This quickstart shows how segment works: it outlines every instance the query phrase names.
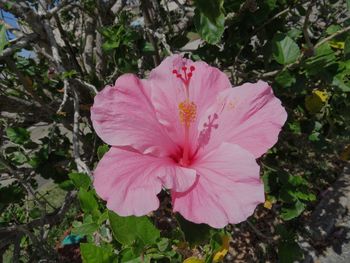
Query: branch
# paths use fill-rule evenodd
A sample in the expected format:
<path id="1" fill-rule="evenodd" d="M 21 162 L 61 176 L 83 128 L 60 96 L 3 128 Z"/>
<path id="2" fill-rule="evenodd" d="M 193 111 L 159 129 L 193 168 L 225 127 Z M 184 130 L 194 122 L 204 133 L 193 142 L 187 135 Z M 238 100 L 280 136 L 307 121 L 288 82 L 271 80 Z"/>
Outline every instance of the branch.
<path id="1" fill-rule="evenodd" d="M 111 10 L 114 15 L 118 15 L 122 10 L 125 6 L 127 2 L 126 0 L 117 0 L 111 8 Z"/>
<path id="2" fill-rule="evenodd" d="M 79 172 L 83 172 L 87 174 L 92 178 L 92 174 L 88 166 L 81 160 L 80 151 L 79 130 L 79 121 L 80 117 L 79 108 L 79 97 L 77 91 L 74 89 L 72 89 L 73 94 L 74 108 L 74 112 L 73 133 L 73 139 L 72 137 L 73 143 L 73 156 Z M 66 80 L 64 81 L 69 81 L 67 80 Z"/>
<path id="3" fill-rule="evenodd" d="M 67 101 L 68 97 L 68 82 L 66 81 L 64 81 L 64 85 L 63 90 L 64 92 L 62 101 L 57 111 L 55 112 L 58 113 L 62 112 L 63 108 L 65 105 Z"/>
<path id="4" fill-rule="evenodd" d="M 73 3 L 68 1 L 69 0 L 61 0 L 57 5 L 48 11 L 47 12 L 45 15 L 45 18 L 49 18 L 61 11 L 67 10 L 74 7 Z"/>
<path id="5" fill-rule="evenodd" d="M 78 192 L 73 191 L 66 194 L 65 200 L 60 208 L 51 213 L 45 215 L 44 217 L 36 219 L 28 223 L 19 225 L 13 225 L 6 227 L 0 228 L 0 249 L 9 245 L 12 243 L 17 241 L 18 237 L 23 235 L 27 235 L 35 245 L 35 247 L 38 251 L 41 256 L 48 255 L 50 251 L 55 256 L 55 251 L 51 248 L 49 244 L 45 242 L 40 242 L 33 232 L 33 228 L 42 227 L 45 225 L 49 225 L 51 226 L 59 224 L 63 219 L 65 215 L 74 201 Z"/>
<path id="6" fill-rule="evenodd" d="M 0 0 L 0 8 L 12 13 L 13 14 L 18 18 L 23 18 L 26 22 L 31 28 L 39 37 L 41 41 L 45 42 L 47 38 L 43 25 L 41 21 L 41 16 L 37 13 L 35 11 L 28 3 L 28 2 L 23 0 L 11 1 L 11 3 L 10 4 L 8 0 Z"/>
<path id="7" fill-rule="evenodd" d="M 150 14 L 150 4 L 149 0 L 141 0 L 141 6 L 142 12 L 144 19 L 146 29 L 147 28 L 152 28 L 152 19 L 150 18 L 154 17 Z M 157 66 L 159 65 L 161 60 L 160 59 L 159 50 L 157 42 L 154 36 L 148 32 L 146 32 L 146 36 L 147 35 L 149 40 L 155 51 L 155 56 L 154 54 L 153 59 L 155 66 Z"/>
<path id="8" fill-rule="evenodd" d="M 0 54 L 0 60 L 5 59 L 5 58 L 10 56 L 16 52 L 20 49 L 27 47 L 29 43 L 33 41 L 37 38 L 37 34 L 33 33 L 25 36 L 22 36 L 13 40 L 8 43 L 12 44 L 7 48 L 3 50 Z"/>
<path id="9" fill-rule="evenodd" d="M 8 57 L 6 57 L 5 61 L 8 67 L 11 71 L 15 73 L 18 79 L 21 83 L 22 84 L 25 91 L 38 103 L 49 112 L 51 113 L 55 111 L 48 105 L 35 93 L 30 79 L 19 70 L 18 71 L 16 63 L 13 60 Z"/>
<path id="10" fill-rule="evenodd" d="M 89 168 L 81 159 L 79 149 L 79 121 L 80 117 L 79 108 L 79 97 L 77 92 L 74 88 L 70 88 L 70 80 L 66 79 L 64 81 L 64 85 L 73 93 L 74 111 L 73 135 L 73 156 L 79 172 L 83 172 L 87 173 L 91 178 L 92 174 Z M 62 73 L 66 71 L 65 67 L 62 64 L 62 60 L 58 49 L 58 45 L 52 30 L 49 23 L 47 19 L 43 19 L 44 28 L 49 39 L 48 39 L 51 46 L 52 56 L 54 60 L 57 67 L 59 73 Z"/>
<path id="11" fill-rule="evenodd" d="M 289 7 L 285 9 L 275 15 L 269 19 L 260 26 L 254 30 L 254 35 L 262 29 L 267 25 L 274 21 L 274 20 L 287 13 L 293 8 L 291 7 Z"/>
<path id="12" fill-rule="evenodd" d="M 333 34 L 325 38 L 316 44 L 315 47 L 316 48 L 320 46 L 330 40 L 348 31 L 350 31 L 350 26 L 349 26 L 345 28 L 336 32 Z"/>
<path id="13" fill-rule="evenodd" d="M 164 33 L 160 33 L 156 31 L 154 31 L 151 29 L 146 27 L 144 28 L 146 32 L 147 32 L 153 36 L 159 39 L 170 56 L 171 55 L 173 54 L 169 45 L 166 40 L 166 37 Z"/>
<path id="14" fill-rule="evenodd" d="M 309 33 L 308 30 L 309 25 L 309 21 L 313 6 L 315 4 L 315 0 L 311 0 L 309 4 L 306 13 L 303 28 L 303 33 L 304 37 L 307 47 L 311 54 L 312 55 L 314 55 L 314 47 L 310 39 Z"/>
<path id="15" fill-rule="evenodd" d="M 95 69 L 94 65 L 93 56 L 93 52 L 95 41 L 95 34 L 96 22 L 94 18 L 89 15 L 88 15 L 86 19 L 84 20 L 85 24 L 85 42 L 83 54 L 83 59 L 84 67 L 86 71 L 88 74 L 92 74 Z"/>
<path id="16" fill-rule="evenodd" d="M 272 237 L 268 236 L 267 236 L 264 234 L 259 230 L 248 220 L 246 222 L 248 225 L 253 231 L 256 235 L 264 239 L 265 240 L 269 243 L 274 242 L 274 239 Z"/>
<path id="17" fill-rule="evenodd" d="M 25 11 L 28 7 L 22 2 L 24 1 L 11 1 L 11 3 L 10 4 L 8 0 L 0 0 L 0 8 L 5 10 L 8 11 L 9 11 L 18 17 L 23 17 Z"/>
<path id="18" fill-rule="evenodd" d="M 257 76 L 260 77 L 273 77 L 280 73 L 281 72 L 288 69 L 294 68 L 294 67 L 299 65 L 302 61 L 305 56 L 305 53 L 301 53 L 297 60 L 293 63 L 289 64 L 285 66 L 281 69 L 272 71 L 271 72 L 261 73 L 257 73 Z M 346 32 L 350 31 L 350 26 L 338 31 L 317 43 L 314 47 L 314 49 L 318 48 L 319 47 L 323 44 L 332 39 Z"/>
<path id="19" fill-rule="evenodd" d="M 50 225 L 50 226 L 58 224 L 63 218 L 66 213 L 67 212 L 74 201 L 77 195 L 77 191 L 71 191 L 66 194 L 65 199 L 61 207 L 57 209 L 53 212 L 46 215 L 43 218 L 39 218 L 32 221 L 28 223 L 20 225 L 14 225 L 6 227 L 0 228 L 0 234 L 9 233 L 13 232 L 14 231 L 22 232 L 23 228 L 27 229 L 31 229 L 42 226 L 43 225 Z"/>
<path id="20" fill-rule="evenodd" d="M 82 80 L 77 78 L 75 78 L 71 80 L 75 81 L 83 87 L 87 88 L 92 94 L 93 92 L 93 95 L 96 95 L 98 93 L 97 89 L 93 85 Z"/>
<path id="21" fill-rule="evenodd" d="M 194 11 L 192 10 L 185 13 L 185 14 L 179 22 L 173 26 L 174 28 L 174 33 L 180 33 L 187 29 L 192 21 L 192 19 L 194 16 Z"/>
<path id="22" fill-rule="evenodd" d="M 12 174 L 13 178 L 17 180 L 27 192 L 34 200 L 38 205 L 42 206 L 42 209 L 45 210 L 45 203 L 39 200 L 39 198 L 37 197 L 35 192 L 29 183 L 24 179 L 21 176 L 14 166 L 13 166 L 9 163 L 1 156 L 0 157 L 0 163 L 4 166 L 6 170 Z"/>

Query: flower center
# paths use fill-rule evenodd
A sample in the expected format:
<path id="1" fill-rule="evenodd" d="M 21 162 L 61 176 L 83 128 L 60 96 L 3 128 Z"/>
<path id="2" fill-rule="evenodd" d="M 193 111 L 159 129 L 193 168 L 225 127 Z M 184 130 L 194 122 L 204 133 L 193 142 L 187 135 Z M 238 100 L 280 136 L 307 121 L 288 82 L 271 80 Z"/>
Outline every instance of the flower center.
<path id="1" fill-rule="evenodd" d="M 195 121 L 196 118 L 197 108 L 196 104 L 190 100 L 189 93 L 189 84 L 195 70 L 195 68 L 193 65 L 189 67 L 184 66 L 181 68 L 182 72 L 175 69 L 171 72 L 178 78 L 182 81 L 185 90 L 186 98 L 184 101 L 180 102 L 178 106 L 179 112 L 179 117 L 180 121 L 184 126 L 184 143 L 183 154 L 182 158 L 180 162 L 182 165 L 187 166 L 190 164 L 190 151 L 189 132 L 190 124 Z"/>
<path id="2" fill-rule="evenodd" d="M 178 104 L 179 111 L 179 115 L 181 123 L 182 123 L 186 126 L 190 126 L 190 123 L 194 121 L 196 117 L 196 114 L 197 108 L 195 103 L 190 101 L 187 98 L 186 100 Z"/>

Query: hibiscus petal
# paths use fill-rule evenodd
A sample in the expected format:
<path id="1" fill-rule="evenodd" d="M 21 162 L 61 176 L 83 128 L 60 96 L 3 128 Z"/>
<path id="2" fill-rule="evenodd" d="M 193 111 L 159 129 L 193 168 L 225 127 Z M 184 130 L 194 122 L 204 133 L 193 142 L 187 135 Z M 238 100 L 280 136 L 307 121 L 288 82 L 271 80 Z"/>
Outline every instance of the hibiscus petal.
<path id="1" fill-rule="evenodd" d="M 230 88 L 231 85 L 226 75 L 216 68 L 210 66 L 203 62 L 194 62 L 179 55 L 175 55 L 167 58 L 156 68 L 150 74 L 148 81 L 147 81 L 152 90 L 152 101 L 156 110 L 158 119 L 166 128 L 171 137 L 178 145 L 183 145 L 184 139 L 184 127 L 179 118 L 179 103 L 186 99 L 185 87 L 181 79 L 172 73 L 174 69 L 183 74 L 182 67 L 187 67 L 188 71 L 192 65 L 195 69 L 192 73 L 191 79 L 189 83 L 189 99 L 196 104 L 196 120 L 191 124 L 190 133 L 190 140 L 195 143 L 191 146 L 194 151 L 196 140 L 194 139 L 198 136 L 197 124 L 199 120 L 198 116 L 202 115 L 212 103 L 214 103 L 218 92 Z"/>
<path id="2" fill-rule="evenodd" d="M 108 86 L 96 95 L 93 106 L 91 109 L 91 117 L 94 128 L 99 137 L 108 144 L 115 146 L 130 146 L 142 152 L 149 152 L 160 155 L 167 155 L 176 151 L 176 146 L 168 136 L 156 117 L 154 108 L 149 98 L 149 92 L 135 75 L 130 74 L 126 74 L 118 78 L 114 86 Z"/>
<path id="3" fill-rule="evenodd" d="M 213 122 L 218 127 L 212 130 L 210 136 L 209 144 L 205 146 L 206 150 L 210 151 L 219 145 L 224 141 L 239 145 L 249 151 L 257 158 L 263 154 L 277 142 L 279 133 L 287 118 L 287 114 L 279 99 L 274 96 L 272 89 L 266 82 L 260 81 L 257 83 L 248 83 L 222 92 L 217 96 L 217 100 L 203 116 L 199 125 L 199 130 L 205 130 L 204 123 L 208 123 L 208 116 L 212 116 L 216 114 L 218 118 Z"/>
<path id="4" fill-rule="evenodd" d="M 239 146 L 227 143 L 223 143 L 219 147 L 196 160 L 192 168 L 196 169 L 198 176 L 197 182 L 186 192 L 182 193 L 172 192 L 173 206 L 174 211 L 178 212 L 188 220 L 197 223 L 204 223 L 216 228 L 221 228 L 230 223 L 236 224 L 244 220 L 252 214 L 258 204 L 264 202 L 264 190 L 263 185 L 259 177 L 259 167 L 253 155 Z"/>
<path id="5" fill-rule="evenodd" d="M 157 195 L 161 190 L 163 185 L 168 188 L 172 188 L 176 191 L 185 191 L 191 187 L 194 183 L 196 178 L 196 174 L 195 170 L 177 166 L 170 158 L 158 158 L 153 156 L 141 154 L 137 152 L 120 148 L 112 147 L 103 157 L 97 166 L 94 172 L 94 186 L 97 194 L 103 199 L 107 201 L 107 207 L 120 215 L 125 216 L 134 215 L 139 216 L 144 215 L 158 208 L 159 202 Z"/>

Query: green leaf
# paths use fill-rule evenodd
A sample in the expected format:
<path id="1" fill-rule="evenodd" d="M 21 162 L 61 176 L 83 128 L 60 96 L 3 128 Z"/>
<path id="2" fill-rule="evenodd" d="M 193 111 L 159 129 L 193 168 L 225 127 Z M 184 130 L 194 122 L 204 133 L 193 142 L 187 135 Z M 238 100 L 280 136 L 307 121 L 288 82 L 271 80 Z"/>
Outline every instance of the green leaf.
<path id="1" fill-rule="evenodd" d="M 289 64 L 295 62 L 298 58 L 300 54 L 300 50 L 296 42 L 290 37 L 289 36 L 279 33 L 278 32 L 273 39 L 273 56 L 278 63 L 284 65 Z"/>
<path id="2" fill-rule="evenodd" d="M 308 138 L 309 140 L 315 142 L 313 141 L 318 141 L 321 139 L 319 137 L 320 133 L 318 132 L 314 132 L 312 133 L 308 136 Z"/>
<path id="3" fill-rule="evenodd" d="M 294 28 L 290 30 L 287 33 L 287 35 L 293 39 L 294 40 L 296 40 L 302 36 L 302 31 L 300 29 Z"/>
<path id="4" fill-rule="evenodd" d="M 333 75 L 329 69 L 332 66 L 336 66 L 336 55 L 335 53 L 330 46 L 329 43 L 326 43 L 316 48 L 315 52 L 315 56 L 308 58 L 305 62 L 305 68 L 308 75 L 315 75 L 322 76 L 323 78 L 327 76 L 328 75 Z"/>
<path id="5" fill-rule="evenodd" d="M 29 215 L 32 219 L 39 218 L 41 215 L 42 217 L 42 211 L 37 207 L 35 207 L 29 211 Z"/>
<path id="6" fill-rule="evenodd" d="M 269 181 L 270 177 L 269 179 L 270 173 L 266 171 L 265 171 L 262 177 L 262 178 L 264 185 L 264 189 L 265 193 L 270 193 L 271 191 L 270 185 L 269 183 L 270 179 Z"/>
<path id="7" fill-rule="evenodd" d="M 111 248 L 99 247 L 89 243 L 81 243 L 80 246 L 81 253 L 82 259 L 84 263 L 108 263 L 117 262 L 117 260 L 116 256 Z"/>
<path id="8" fill-rule="evenodd" d="M 1 54 L 8 41 L 7 42 L 6 33 L 6 28 L 4 24 L 0 24 L 0 54 Z"/>
<path id="9" fill-rule="evenodd" d="M 184 234 L 185 238 L 185 240 L 192 244 L 202 244 L 209 240 L 210 236 L 210 228 L 208 225 L 204 224 L 196 224 L 189 221 L 183 218 L 183 217 L 177 213 L 176 218 L 180 225 L 181 230 Z"/>
<path id="10" fill-rule="evenodd" d="M 61 78 L 63 79 L 67 79 L 72 78 L 77 75 L 77 72 L 74 70 L 69 70 L 71 71 L 67 71 L 63 72 Z"/>
<path id="11" fill-rule="evenodd" d="M 27 159 L 26 155 L 19 151 L 17 151 L 9 155 L 9 159 L 18 165 L 24 164 L 27 160 Z"/>
<path id="12" fill-rule="evenodd" d="M 350 11 L 350 0 L 346 0 L 348 11 Z"/>
<path id="13" fill-rule="evenodd" d="M 166 250 L 169 245 L 169 239 L 167 238 L 162 238 L 158 241 L 157 246 L 159 250 L 159 251 L 163 252 L 166 251 Z"/>
<path id="14" fill-rule="evenodd" d="M 305 209 L 306 207 L 306 205 L 298 200 L 295 203 L 289 207 L 284 207 L 282 208 L 281 217 L 282 219 L 287 221 L 299 216 Z"/>
<path id="15" fill-rule="evenodd" d="M 196 6 L 202 14 L 206 16 L 212 23 L 216 23 L 217 18 L 221 15 L 222 15 L 223 9 L 223 0 L 209 0 L 211 1 L 205 0 L 195 0 L 195 4 Z"/>
<path id="16" fill-rule="evenodd" d="M 279 262 L 284 263 L 292 263 L 302 258 L 303 253 L 302 252 L 299 246 L 296 242 L 280 242 L 278 245 L 278 254 Z"/>
<path id="17" fill-rule="evenodd" d="M 329 35 L 331 35 L 342 29 L 343 28 L 339 25 L 330 25 L 326 30 L 326 34 Z"/>
<path id="18" fill-rule="evenodd" d="M 210 44 L 215 44 L 219 42 L 224 31 L 224 26 L 225 18 L 224 14 L 222 14 L 218 17 L 216 18 L 215 22 L 213 22 L 206 16 L 197 9 L 195 11 L 194 23 L 198 33 L 200 34 L 201 38 L 208 42 Z"/>
<path id="19" fill-rule="evenodd" d="M 350 59 L 350 36 L 348 36 L 345 41 L 344 52 L 345 59 Z"/>
<path id="20" fill-rule="evenodd" d="M 296 79 L 295 76 L 290 73 L 290 71 L 286 70 L 278 74 L 275 79 L 276 83 L 280 85 L 282 87 L 286 88 L 291 86 L 296 83 Z"/>
<path id="21" fill-rule="evenodd" d="M 108 214 L 107 210 L 105 211 L 104 211 L 98 219 L 97 222 L 98 225 L 100 225 L 108 219 Z"/>
<path id="22" fill-rule="evenodd" d="M 106 144 L 99 146 L 97 150 L 97 155 L 99 160 L 101 160 L 105 153 L 108 152 L 109 148 L 110 147 Z"/>
<path id="23" fill-rule="evenodd" d="M 69 177 L 72 181 L 76 188 L 85 188 L 83 189 L 87 190 L 91 184 L 91 180 L 90 180 L 89 176 L 83 173 L 71 173 L 67 175 L 69 176 Z"/>
<path id="24" fill-rule="evenodd" d="M 145 43 L 142 49 L 142 52 L 148 52 L 152 53 L 150 52 L 155 52 L 154 46 L 149 42 L 145 42 Z"/>
<path id="25" fill-rule="evenodd" d="M 86 235 L 90 235 L 97 231 L 98 229 L 98 225 L 95 223 L 85 223 L 87 224 L 82 224 L 78 226 L 73 228 L 72 230 L 72 234 L 77 235 L 82 235 L 82 236 Z"/>
<path id="26" fill-rule="evenodd" d="M 299 175 L 293 175 L 289 174 L 288 179 L 288 183 L 289 183 L 294 186 L 304 186 L 302 185 L 306 186 L 308 185 L 308 181 L 307 183 L 306 179 Z"/>
<path id="27" fill-rule="evenodd" d="M 141 263 L 146 262 L 144 257 L 143 259 L 139 254 L 135 254 L 135 251 L 131 248 L 127 248 L 123 250 L 122 249 L 121 254 L 120 252 L 121 258 L 120 262 L 127 263 Z"/>
<path id="28" fill-rule="evenodd" d="M 132 245 L 135 241 L 140 242 L 143 246 L 147 245 L 154 244 L 160 236 L 160 232 L 149 220 L 146 216 L 138 217 L 132 216 L 126 217 L 122 217 L 118 215 L 111 211 L 109 211 L 109 219 L 113 234 L 117 241 L 124 245 Z"/>
<path id="29" fill-rule="evenodd" d="M 19 127 L 11 127 L 6 129 L 6 134 L 10 141 L 11 141 L 17 144 L 22 144 L 30 139 L 30 134 L 26 129 Z"/>
<path id="30" fill-rule="evenodd" d="M 60 183 L 59 182 L 59 187 L 64 190 L 69 191 L 75 190 L 74 189 L 75 187 L 71 180 L 66 180 L 64 181 Z"/>
<path id="31" fill-rule="evenodd" d="M 300 122 L 294 122 L 292 123 L 288 123 L 288 126 L 289 128 L 294 134 L 299 135 L 301 134 L 301 129 Z"/>
<path id="32" fill-rule="evenodd" d="M 339 63 L 339 69 L 338 74 L 337 74 L 333 77 L 332 84 L 334 86 L 338 87 L 341 91 L 346 92 L 350 92 L 350 60 L 347 60 L 347 61 Z"/>
<path id="33" fill-rule="evenodd" d="M 98 204 L 96 199 L 94 195 L 91 191 L 88 191 L 83 188 L 80 188 L 78 195 L 80 203 L 82 210 L 86 213 L 90 213 L 97 219 L 99 218 L 101 214 L 98 209 Z"/>
<path id="34" fill-rule="evenodd" d="M 12 203 L 17 203 L 19 202 L 25 197 L 23 188 L 21 187 L 20 186 L 18 182 L 13 182 L 13 183 L 9 185 L 4 187 L 0 185 L 0 204 L 2 204 L 6 205 Z"/>
<path id="35" fill-rule="evenodd" d="M 306 187 L 304 191 L 295 191 L 290 194 L 294 195 L 297 198 L 301 200 L 308 201 L 315 201 L 316 199 L 316 198 L 315 194 L 311 193 L 307 190 L 310 190 L 307 188 Z"/>

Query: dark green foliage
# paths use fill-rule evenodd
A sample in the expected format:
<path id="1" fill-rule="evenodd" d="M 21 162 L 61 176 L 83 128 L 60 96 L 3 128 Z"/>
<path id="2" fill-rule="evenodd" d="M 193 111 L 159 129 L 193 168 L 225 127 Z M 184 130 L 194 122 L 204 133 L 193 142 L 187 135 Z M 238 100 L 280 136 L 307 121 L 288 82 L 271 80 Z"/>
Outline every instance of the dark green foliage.
<path id="1" fill-rule="evenodd" d="M 191 255 L 212 263 L 217 251 L 222 250 L 222 236 L 232 236 L 231 251 L 241 251 L 245 262 L 277 262 L 286 263 L 302 260 L 304 254 L 297 241 L 299 236 L 304 237 L 308 217 L 322 197 L 322 193 L 335 181 L 350 158 L 350 34 L 348 29 L 350 18 L 343 11 L 350 6 L 350 1 L 316 1 L 308 24 L 304 24 L 311 1 L 273 0 L 193 0 L 179 5 L 172 1 L 158 1 L 142 0 L 142 6 L 127 4 L 118 11 L 112 9 L 112 1 L 51 1 L 48 11 L 60 2 L 73 5 L 58 10 L 57 16 L 43 13 L 37 0 L 23 1 L 18 13 L 16 1 L 0 1 L 1 7 L 17 16 L 22 28 L 8 30 L 9 25 L 0 24 L 0 103 L 2 114 L 0 120 L 1 152 L 0 173 L 0 256 L 9 262 L 17 255 L 20 262 L 38 262 L 42 260 L 73 262 L 77 258 L 89 263 L 120 262 L 182 262 Z M 142 217 L 122 217 L 107 209 L 106 202 L 98 197 L 93 186 L 93 169 L 111 147 L 100 140 L 95 133 L 90 120 L 90 109 L 94 99 L 94 87 L 98 90 L 113 83 L 122 73 L 133 73 L 146 78 L 152 69 L 169 53 L 182 53 L 193 60 L 202 60 L 226 73 L 233 86 L 260 80 L 268 82 L 288 113 L 288 119 L 280 134 L 278 143 L 258 160 L 265 188 L 266 204 L 259 206 L 249 221 L 220 230 L 192 223 L 172 212 L 168 189 L 159 193 L 160 209 Z M 25 45 L 25 49 L 35 52 L 22 56 L 18 47 L 9 55 L 2 57 L 3 50 L 14 47 L 17 40 L 10 39 L 26 27 L 31 30 L 17 35 L 25 41 L 32 29 L 35 38 Z M 76 245 L 76 254 L 64 258 L 67 248 L 62 247 L 62 240 L 68 235 L 76 235 L 83 241 Z M 42 24 L 46 18 L 56 37 L 60 36 L 57 47 L 53 46 Z M 238 260 L 235 255 L 227 255 L 226 262 Z M 20 244 L 21 254 L 15 255 L 14 246 Z M 12 227 L 16 236 L 8 236 L 6 230 Z M 33 20 L 32 12 L 41 14 Z M 73 138 L 73 130 L 79 130 Z M 69 88 L 65 90 L 68 80 Z"/>

